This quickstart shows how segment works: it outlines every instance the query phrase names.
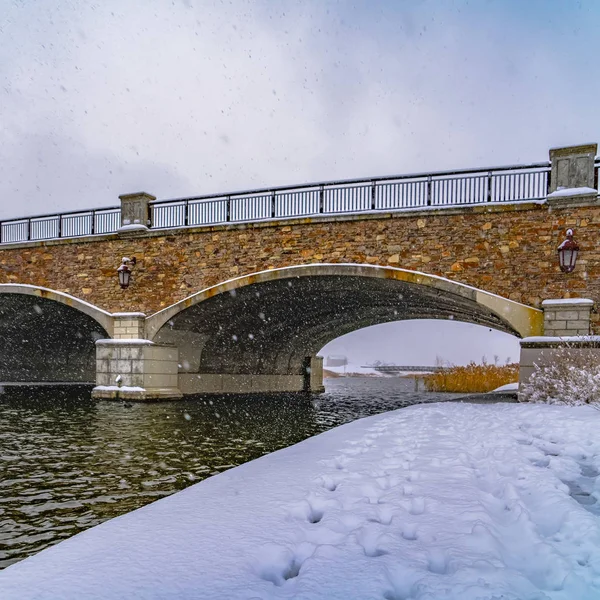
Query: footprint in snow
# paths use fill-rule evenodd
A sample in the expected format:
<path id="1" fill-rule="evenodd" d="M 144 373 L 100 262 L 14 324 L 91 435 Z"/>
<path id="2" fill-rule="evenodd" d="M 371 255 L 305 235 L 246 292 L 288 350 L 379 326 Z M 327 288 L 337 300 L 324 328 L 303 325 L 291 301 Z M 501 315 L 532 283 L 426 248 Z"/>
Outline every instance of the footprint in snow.
<path id="1" fill-rule="evenodd" d="M 404 523 L 402 526 L 402 538 L 408 541 L 414 541 L 418 539 L 417 526 L 415 523 Z"/>
<path id="2" fill-rule="evenodd" d="M 383 537 L 374 529 L 368 526 L 361 529 L 356 536 L 358 544 L 362 547 L 364 554 L 368 557 L 373 557 L 373 558 L 382 556 L 389 553 L 382 546 L 381 542 Z"/>
<path id="3" fill-rule="evenodd" d="M 444 575 L 448 573 L 450 558 L 447 551 L 433 547 L 428 554 L 428 570 L 432 573 Z"/>
<path id="4" fill-rule="evenodd" d="M 319 480 L 323 488 L 324 488 L 328 491 L 333 492 L 338 488 L 339 484 L 343 481 L 344 477 L 337 477 L 333 475 L 324 475 L 319 478 Z"/>
<path id="5" fill-rule="evenodd" d="M 416 497 L 411 499 L 411 501 L 409 509 L 409 513 L 413 515 L 419 515 L 424 513 L 426 508 L 425 499 L 420 497 Z"/>
<path id="6" fill-rule="evenodd" d="M 339 507 L 339 503 L 334 499 L 326 499 L 311 494 L 303 501 L 293 506 L 289 509 L 289 513 L 292 517 L 306 521 L 311 524 L 317 524 L 322 520 L 327 510 Z"/>
<path id="7" fill-rule="evenodd" d="M 263 546 L 260 550 L 260 558 L 256 566 L 256 570 L 258 574 L 263 580 L 268 581 L 279 587 L 284 585 L 288 581 L 297 577 L 300 573 L 304 562 L 313 555 L 316 547 L 312 544 L 304 543 L 294 548 L 290 548 L 282 546 L 272 545 Z"/>
<path id="8" fill-rule="evenodd" d="M 332 459 L 329 459 L 320 461 L 320 464 L 323 464 L 325 466 L 336 469 L 336 470 L 345 471 L 348 464 L 349 464 L 350 460 L 347 456 L 342 455 L 338 455 Z"/>
<path id="9" fill-rule="evenodd" d="M 383 525 L 389 525 L 393 518 L 393 509 L 388 505 L 379 505 L 376 510 L 374 516 L 368 519 L 369 522 L 377 523 Z"/>

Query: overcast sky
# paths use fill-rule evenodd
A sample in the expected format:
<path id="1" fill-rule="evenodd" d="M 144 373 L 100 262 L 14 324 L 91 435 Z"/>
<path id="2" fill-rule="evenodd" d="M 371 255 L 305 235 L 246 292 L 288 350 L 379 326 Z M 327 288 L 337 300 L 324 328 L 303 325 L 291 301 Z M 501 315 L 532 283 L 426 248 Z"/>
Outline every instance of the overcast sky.
<path id="1" fill-rule="evenodd" d="M 599 83 L 596 54 L 600 19 L 600 2 L 551 0 L 456 1 L 232 0 L 224 3 L 207 0 L 17 0 L 0 0 L 0 218 L 5 218 L 118 204 L 118 194 L 141 190 L 166 198 L 305 181 L 530 162 L 546 160 L 549 147 L 600 140 Z"/>

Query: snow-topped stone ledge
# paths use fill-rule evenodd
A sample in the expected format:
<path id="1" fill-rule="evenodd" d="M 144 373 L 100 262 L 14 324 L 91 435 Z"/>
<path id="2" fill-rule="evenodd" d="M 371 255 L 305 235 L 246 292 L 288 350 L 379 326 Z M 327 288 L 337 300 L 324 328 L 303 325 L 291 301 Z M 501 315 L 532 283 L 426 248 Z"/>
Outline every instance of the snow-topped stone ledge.
<path id="1" fill-rule="evenodd" d="M 580 187 L 576 188 L 563 188 L 551 193 L 547 196 L 547 203 L 552 208 L 568 208 L 572 207 L 594 205 L 599 204 L 598 190 L 586 187 Z"/>

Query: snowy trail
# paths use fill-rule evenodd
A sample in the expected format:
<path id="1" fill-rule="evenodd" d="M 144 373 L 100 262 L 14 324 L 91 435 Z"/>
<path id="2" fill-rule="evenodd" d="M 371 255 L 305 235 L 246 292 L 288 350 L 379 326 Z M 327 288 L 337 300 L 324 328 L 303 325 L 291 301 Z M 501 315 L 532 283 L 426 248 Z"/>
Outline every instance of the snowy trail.
<path id="1" fill-rule="evenodd" d="M 600 489 L 600 413 L 592 409 L 534 405 L 481 405 L 446 403 L 412 407 L 351 423 L 205 481 L 175 495 L 83 533 L 0 573 L 0 599 L 53 598 L 330 598 L 503 600 L 600 599 Z"/>

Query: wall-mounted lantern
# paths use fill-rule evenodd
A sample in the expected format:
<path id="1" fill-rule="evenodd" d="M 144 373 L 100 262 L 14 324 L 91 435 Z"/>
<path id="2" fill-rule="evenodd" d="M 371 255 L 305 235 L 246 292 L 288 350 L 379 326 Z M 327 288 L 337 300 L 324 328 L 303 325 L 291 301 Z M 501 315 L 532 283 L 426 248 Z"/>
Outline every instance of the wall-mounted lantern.
<path id="1" fill-rule="evenodd" d="M 131 267 L 136 264 L 136 257 L 129 258 L 127 257 L 123 257 L 121 263 L 121 264 L 117 270 L 119 280 L 120 288 L 125 289 L 129 287 L 132 271 Z"/>
<path id="2" fill-rule="evenodd" d="M 566 233 L 567 237 L 560 245 L 558 248 L 558 255 L 560 270 L 568 274 L 574 270 L 579 250 L 579 246 L 573 238 L 573 229 L 568 229 Z"/>

